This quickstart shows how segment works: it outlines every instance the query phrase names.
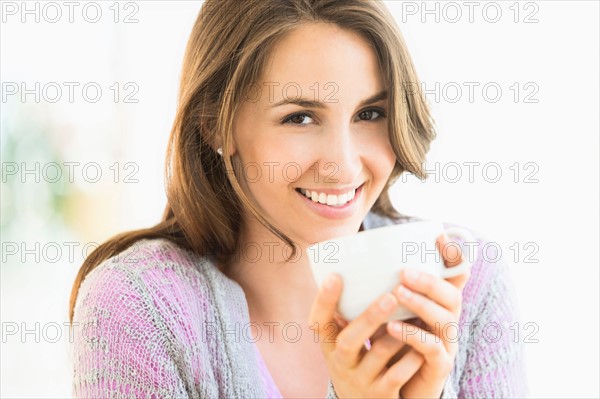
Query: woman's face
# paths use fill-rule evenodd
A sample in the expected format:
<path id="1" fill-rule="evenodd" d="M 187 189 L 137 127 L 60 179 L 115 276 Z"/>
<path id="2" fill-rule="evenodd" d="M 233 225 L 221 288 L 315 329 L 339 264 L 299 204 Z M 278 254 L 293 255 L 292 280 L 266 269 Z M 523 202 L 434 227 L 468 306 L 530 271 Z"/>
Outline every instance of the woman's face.
<path id="1" fill-rule="evenodd" d="M 296 242 L 304 245 L 356 233 L 362 221 L 382 191 L 393 169 L 396 160 L 388 136 L 388 103 L 375 52 L 359 35 L 330 24 L 305 24 L 285 36 L 275 47 L 265 67 L 261 81 L 254 84 L 238 110 L 234 122 L 234 159 L 243 165 L 236 173 L 245 192 L 273 222 Z"/>

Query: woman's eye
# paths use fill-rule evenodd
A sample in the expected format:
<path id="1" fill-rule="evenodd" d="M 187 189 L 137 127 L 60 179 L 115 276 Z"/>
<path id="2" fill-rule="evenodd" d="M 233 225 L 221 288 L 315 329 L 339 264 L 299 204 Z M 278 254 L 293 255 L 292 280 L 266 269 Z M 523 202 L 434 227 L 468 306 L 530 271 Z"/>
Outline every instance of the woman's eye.
<path id="1" fill-rule="evenodd" d="M 314 123 L 314 119 L 310 114 L 304 113 L 297 113 L 289 116 L 283 119 L 282 122 L 284 124 L 289 124 L 301 126 L 305 126 Z M 385 117 L 384 111 L 379 109 L 370 109 L 362 111 L 358 114 L 359 119 L 363 121 L 375 121 Z"/>
<path id="2" fill-rule="evenodd" d="M 283 123 L 287 123 L 297 125 L 305 125 L 309 124 L 312 120 L 312 118 L 307 114 L 301 113 L 299 114 L 295 114 L 288 117 L 284 119 Z"/>
<path id="3" fill-rule="evenodd" d="M 372 110 L 366 110 L 359 113 L 359 117 L 360 119 L 365 121 L 374 120 L 378 119 L 384 116 L 383 112 L 375 109 L 370 109 Z"/>

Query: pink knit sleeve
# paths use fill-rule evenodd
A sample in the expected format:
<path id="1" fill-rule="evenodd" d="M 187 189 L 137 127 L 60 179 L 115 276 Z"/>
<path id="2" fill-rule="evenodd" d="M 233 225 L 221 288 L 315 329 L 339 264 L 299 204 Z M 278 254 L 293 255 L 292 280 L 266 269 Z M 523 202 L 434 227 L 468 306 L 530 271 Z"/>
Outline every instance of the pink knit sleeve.
<path id="1" fill-rule="evenodd" d="M 134 272 L 122 267 L 122 263 L 113 264 L 109 261 L 99 266 L 88 275 L 81 286 L 75 310 L 74 321 L 74 369 L 73 392 L 74 397 L 91 398 L 156 398 L 171 397 L 184 398 L 188 397 L 183 380 L 179 375 L 174 347 L 169 331 L 152 302 L 152 298 L 140 277 Z"/>
<path id="2" fill-rule="evenodd" d="M 527 387 L 524 364 L 523 325 L 519 315 L 517 298 L 509 268 L 503 257 L 496 260 L 493 256 L 484 257 L 480 251 L 479 255 L 480 271 L 474 276 L 477 287 L 467 295 L 477 292 L 477 306 L 473 307 L 463 316 L 462 321 L 472 321 L 472 334 L 468 340 L 465 352 L 466 356 L 458 387 L 458 398 L 522 398 L 527 396 Z M 483 240 L 479 242 L 483 248 L 488 241 Z M 451 397 L 454 393 L 448 392 L 442 397 Z M 447 387 L 452 391 L 454 387 L 447 383 Z"/>

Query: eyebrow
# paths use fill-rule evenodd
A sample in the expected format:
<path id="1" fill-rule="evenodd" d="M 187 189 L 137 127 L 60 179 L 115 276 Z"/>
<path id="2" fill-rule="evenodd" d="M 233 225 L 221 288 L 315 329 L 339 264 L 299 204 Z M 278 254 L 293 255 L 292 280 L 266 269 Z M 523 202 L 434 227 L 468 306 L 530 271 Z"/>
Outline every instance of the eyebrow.
<path id="1" fill-rule="evenodd" d="M 320 109 L 325 108 L 325 103 L 317 101 L 307 99 L 303 98 L 287 98 L 274 104 L 269 108 L 274 108 L 280 106 L 290 104 L 294 104 L 302 107 L 311 108 L 316 108 Z M 360 102 L 359 106 L 363 106 L 377 102 L 388 98 L 388 90 L 384 90 Z"/>

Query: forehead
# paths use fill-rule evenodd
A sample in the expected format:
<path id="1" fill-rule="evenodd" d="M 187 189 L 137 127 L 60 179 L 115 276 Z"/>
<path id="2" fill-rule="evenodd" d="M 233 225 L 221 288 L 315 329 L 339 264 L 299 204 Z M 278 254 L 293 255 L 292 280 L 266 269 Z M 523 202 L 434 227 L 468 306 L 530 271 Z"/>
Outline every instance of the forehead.
<path id="1" fill-rule="evenodd" d="M 357 33 L 340 27 L 334 24 L 316 23 L 312 23 L 299 26 L 284 36 L 275 44 L 265 65 L 260 83 L 280 88 L 286 85 L 298 85 L 303 88 L 303 94 L 315 95 L 316 91 L 315 83 L 322 92 L 327 85 L 334 84 L 341 96 L 356 95 L 360 97 L 368 96 L 383 88 L 378 60 L 374 49 L 364 38 Z M 283 97 L 281 90 L 274 90 L 275 97 Z M 324 91 L 320 97 L 328 94 Z M 295 95 L 291 89 L 290 95 Z"/>

